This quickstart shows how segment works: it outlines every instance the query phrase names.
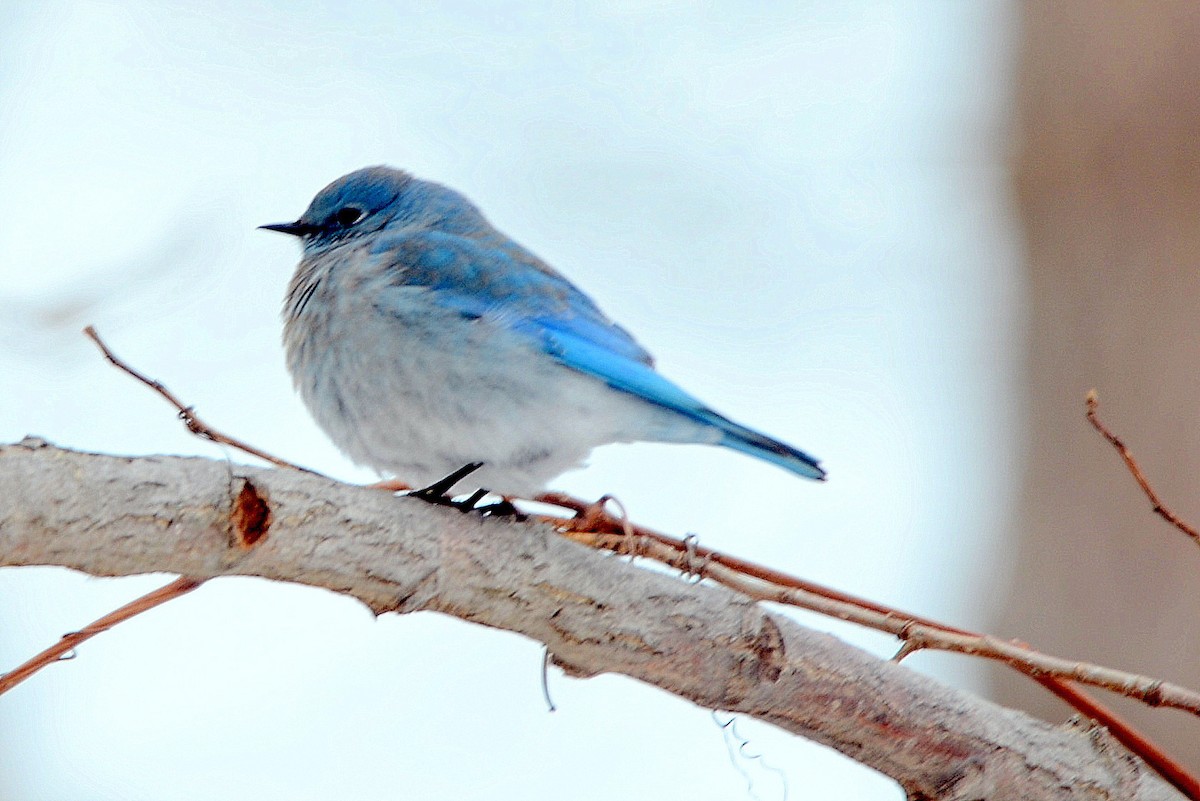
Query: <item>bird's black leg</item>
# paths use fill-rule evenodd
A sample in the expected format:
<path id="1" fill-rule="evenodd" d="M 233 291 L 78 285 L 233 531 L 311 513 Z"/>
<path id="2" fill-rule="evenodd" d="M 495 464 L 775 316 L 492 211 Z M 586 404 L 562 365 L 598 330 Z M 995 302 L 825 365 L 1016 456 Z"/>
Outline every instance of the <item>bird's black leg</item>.
<path id="1" fill-rule="evenodd" d="M 464 499 L 460 501 L 453 501 L 450 505 L 465 513 L 476 509 L 476 504 L 488 494 L 488 490 L 480 488 Z"/>
<path id="2" fill-rule="evenodd" d="M 462 500 L 456 502 L 448 494 L 454 485 L 483 466 L 483 462 L 471 462 L 436 482 L 424 488 L 410 492 L 409 496 L 418 498 L 430 503 L 451 507 L 465 513 L 475 511 L 484 516 L 510 516 L 518 520 L 523 520 L 527 517 L 517 509 L 507 498 L 480 507 L 476 505 L 489 493 L 487 489 L 479 488 Z"/>
<path id="3" fill-rule="evenodd" d="M 480 488 L 467 497 L 460 501 L 451 501 L 449 505 L 465 513 L 474 511 L 485 517 L 492 516 L 498 517 L 507 516 L 519 521 L 525 520 L 527 516 L 523 513 L 507 498 L 481 506 L 476 505 L 490 492 L 486 489 Z"/>
<path id="4" fill-rule="evenodd" d="M 522 521 L 527 519 L 527 515 L 522 512 L 507 498 L 502 498 L 501 500 L 481 507 L 475 508 L 476 511 L 485 516 L 509 516 L 518 521 Z"/>
<path id="5" fill-rule="evenodd" d="M 472 473 L 478 470 L 483 466 L 483 462 L 471 462 L 456 470 L 445 477 L 424 488 L 409 493 L 410 497 L 418 498 L 427 502 L 439 505 L 451 506 L 455 505 L 451 497 L 447 494 L 455 484 Z"/>

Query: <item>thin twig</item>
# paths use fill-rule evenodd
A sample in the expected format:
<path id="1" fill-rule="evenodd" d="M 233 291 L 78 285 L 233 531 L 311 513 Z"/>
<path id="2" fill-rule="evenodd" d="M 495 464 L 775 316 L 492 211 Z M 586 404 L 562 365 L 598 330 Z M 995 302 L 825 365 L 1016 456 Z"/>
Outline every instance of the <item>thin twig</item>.
<path id="1" fill-rule="evenodd" d="M 116 356 L 101 338 L 93 326 L 89 325 L 83 329 L 83 333 L 97 345 L 110 363 L 156 392 L 176 409 L 180 418 L 190 432 L 208 440 L 230 446 L 277 466 L 312 474 L 316 472 L 272 455 L 233 437 L 225 434 L 201 421 L 192 407 L 185 405 L 159 381 L 147 377 Z"/>
<path id="2" fill-rule="evenodd" d="M 1195 543 L 1200 544 L 1200 532 L 1165 506 L 1144 475 L 1129 449 L 1121 439 L 1099 420 L 1097 413 L 1099 403 L 1097 391 L 1093 389 L 1089 391 L 1086 397 L 1086 418 L 1091 424 L 1117 451 L 1132 476 L 1152 505 L 1152 511 L 1177 529 L 1192 539 Z"/>
<path id="3" fill-rule="evenodd" d="M 13 670 L 0 676 L 0 694 L 4 693 L 48 665 L 67 658 L 67 654 L 87 640 L 139 614 L 192 591 L 202 584 L 203 580 L 181 576 L 169 584 L 144 595 L 97 620 L 80 630 L 63 635 L 58 642 L 28 660 Z"/>

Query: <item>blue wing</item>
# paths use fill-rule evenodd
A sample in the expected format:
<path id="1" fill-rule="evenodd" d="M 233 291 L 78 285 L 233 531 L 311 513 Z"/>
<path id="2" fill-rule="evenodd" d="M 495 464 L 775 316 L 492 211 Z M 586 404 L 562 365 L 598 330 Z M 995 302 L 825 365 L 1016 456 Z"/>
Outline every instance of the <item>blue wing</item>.
<path id="1" fill-rule="evenodd" d="M 508 326 L 535 341 L 545 353 L 567 367 L 599 379 L 610 386 L 716 430 L 718 444 L 764 460 L 804 477 L 823 480 L 825 473 L 813 456 L 727 419 L 655 372 L 651 356 L 622 328 L 609 320 L 587 296 L 525 249 L 496 233 L 475 239 L 432 230 L 382 238 L 372 251 L 396 266 L 399 284 L 432 288 L 437 304 L 470 317 L 490 316 L 505 320 Z"/>
<path id="2" fill-rule="evenodd" d="M 584 293 L 535 256 L 496 232 L 478 239 L 434 230 L 380 237 L 371 254 L 394 267 L 396 285 L 427 287 L 435 291 L 436 303 L 470 317 L 492 316 L 525 333 L 536 333 L 536 325 L 555 326 L 602 347 L 620 357 L 652 367 L 654 359 L 623 328 L 609 320 Z"/>

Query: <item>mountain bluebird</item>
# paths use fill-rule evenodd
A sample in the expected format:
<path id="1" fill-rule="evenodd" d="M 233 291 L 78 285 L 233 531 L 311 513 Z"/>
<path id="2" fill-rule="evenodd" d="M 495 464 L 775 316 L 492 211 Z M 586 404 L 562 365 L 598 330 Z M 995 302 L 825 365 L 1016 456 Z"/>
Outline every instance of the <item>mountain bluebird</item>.
<path id="1" fill-rule="evenodd" d="M 305 404 L 336 445 L 357 463 L 422 487 L 433 482 L 443 502 L 452 486 L 473 470 L 475 485 L 508 496 L 530 497 L 557 475 L 580 464 L 594 447 L 608 443 L 642 441 L 720 445 L 748 454 L 810 479 L 824 479 L 825 473 L 813 457 L 724 417 L 655 372 L 652 357 L 623 329 L 608 319 L 588 296 L 536 256 L 494 228 L 463 194 L 381 165 L 352 172 L 322 189 L 298 221 L 261 226 L 301 238 L 304 253 L 284 299 L 284 340 L 288 367 Z"/>

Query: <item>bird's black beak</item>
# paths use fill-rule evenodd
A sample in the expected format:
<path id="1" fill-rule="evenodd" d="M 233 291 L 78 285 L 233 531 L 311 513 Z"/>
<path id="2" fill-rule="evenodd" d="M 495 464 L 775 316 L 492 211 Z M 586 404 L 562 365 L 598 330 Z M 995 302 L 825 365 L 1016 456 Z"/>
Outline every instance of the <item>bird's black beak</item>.
<path id="1" fill-rule="evenodd" d="M 298 220 L 294 222 L 267 224 L 258 226 L 259 229 L 263 229 L 280 232 L 294 236 L 301 237 L 305 236 L 312 232 L 312 226 Z"/>

